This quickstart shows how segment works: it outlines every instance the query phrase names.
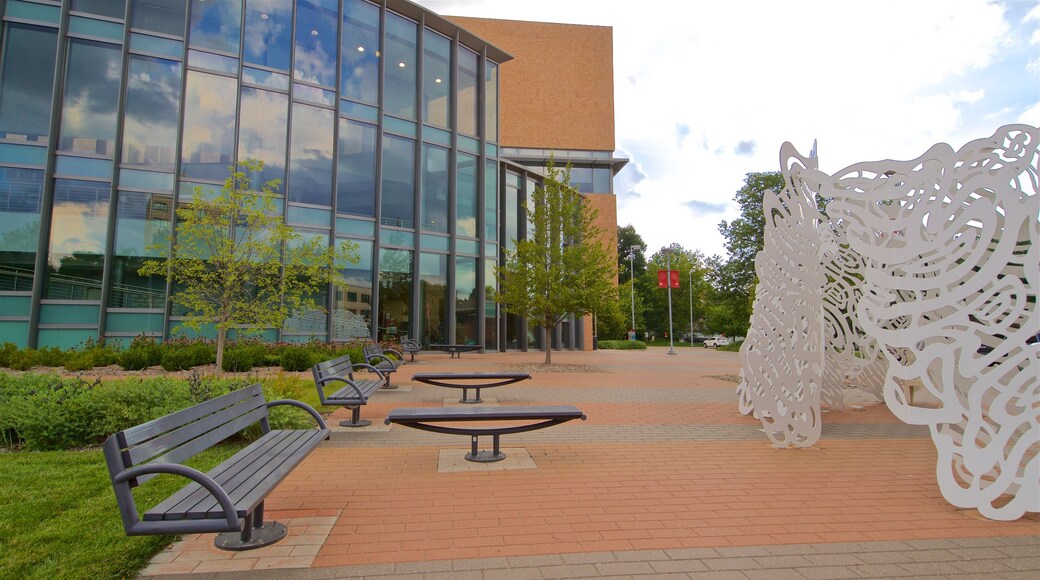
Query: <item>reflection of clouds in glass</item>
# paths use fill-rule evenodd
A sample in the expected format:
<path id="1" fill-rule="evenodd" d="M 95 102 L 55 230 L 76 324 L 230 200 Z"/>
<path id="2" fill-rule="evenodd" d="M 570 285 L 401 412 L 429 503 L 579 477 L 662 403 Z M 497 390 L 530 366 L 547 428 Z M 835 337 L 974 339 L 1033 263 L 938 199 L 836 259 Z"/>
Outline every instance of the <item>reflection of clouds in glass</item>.
<path id="1" fill-rule="evenodd" d="M 231 161 L 233 154 L 237 81 L 230 78 L 190 71 L 187 83 L 182 154 L 182 163 L 226 163 Z"/>
<path id="2" fill-rule="evenodd" d="M 239 148 L 239 159 L 249 158 L 262 160 L 265 164 L 263 180 L 280 179 L 284 181 L 285 155 L 285 145 L 288 122 L 288 99 L 286 95 L 248 88 L 242 90 L 241 121 Z"/>
<path id="3" fill-rule="evenodd" d="M 121 68 L 120 50 L 116 46 L 73 39 L 70 41 L 68 74 L 65 87 L 61 126 L 61 149 L 95 154 L 112 155 L 117 121 L 117 108 Z"/>
<path id="4" fill-rule="evenodd" d="M 300 42 L 301 38 L 298 34 L 295 55 L 294 79 L 326 86 L 334 86 L 334 76 L 335 60 L 331 53 L 326 50 L 321 41 L 306 43 L 312 46 L 306 46 Z"/>
<path id="5" fill-rule="evenodd" d="M 457 221 L 457 232 L 461 235 L 472 237 L 476 237 L 477 225 L 476 217 L 459 217 Z"/>
<path id="6" fill-rule="evenodd" d="M 290 162 L 290 183 L 287 191 L 289 200 L 330 206 L 332 197 L 332 161 L 334 112 L 328 110 L 296 104 L 293 109 Z"/>
<path id="7" fill-rule="evenodd" d="M 53 210 L 53 223 L 51 235 L 51 249 L 48 258 L 49 264 L 54 267 L 60 266 L 61 260 L 73 254 L 103 254 L 105 250 L 107 216 L 109 203 L 106 199 L 92 202 L 71 201 L 56 201 Z"/>
<path id="8" fill-rule="evenodd" d="M 336 64 L 338 0 L 299 0 L 297 4 L 294 74 L 295 79 L 327 86 L 335 86 Z"/>
<path id="9" fill-rule="evenodd" d="M 194 47 L 203 47 L 226 52 L 237 53 L 241 31 L 241 0 L 192 0 L 190 32 L 190 45 Z"/>
<path id="10" fill-rule="evenodd" d="M 123 162 L 164 165 L 172 165 L 173 161 L 179 99 L 180 63 L 145 57 L 133 56 L 131 60 L 128 81 L 126 112 L 124 122 L 124 143 Z"/>
<path id="11" fill-rule="evenodd" d="M 288 69 L 292 16 L 292 0 L 247 0 L 246 26 L 244 36 L 245 61 L 283 69 Z"/>

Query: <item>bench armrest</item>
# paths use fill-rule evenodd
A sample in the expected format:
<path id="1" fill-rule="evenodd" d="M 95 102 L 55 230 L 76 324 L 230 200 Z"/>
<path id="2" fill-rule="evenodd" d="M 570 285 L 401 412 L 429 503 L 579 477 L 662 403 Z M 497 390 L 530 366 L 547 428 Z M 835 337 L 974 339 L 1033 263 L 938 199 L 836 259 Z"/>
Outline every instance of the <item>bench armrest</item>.
<path id="1" fill-rule="evenodd" d="M 398 358 L 403 361 L 404 359 L 403 354 L 400 352 L 392 348 L 385 348 L 383 349 L 384 353 L 388 352 L 397 355 Z M 385 355 L 384 358 L 386 358 Z"/>
<path id="2" fill-rule="evenodd" d="M 344 382 L 352 388 L 354 389 L 359 399 L 365 399 L 365 398 L 359 387 L 349 378 L 338 375 L 333 375 L 324 378 L 317 382 L 316 384 L 323 403 L 325 400 L 324 392 L 323 390 L 326 383 L 335 381 Z"/>
<path id="3" fill-rule="evenodd" d="M 384 360 L 391 364 L 394 364 L 394 360 L 384 354 L 373 354 L 366 358 L 370 362 L 374 360 L 378 362 L 380 360 Z M 392 352 L 398 355 L 403 362 L 403 355 L 392 350 L 391 349 L 387 349 L 387 352 Z"/>
<path id="4" fill-rule="evenodd" d="M 285 399 L 268 402 L 267 407 L 269 408 L 280 405 L 288 405 L 297 407 L 305 410 L 315 419 L 320 429 L 326 429 L 327 427 L 323 419 L 314 408 L 300 401 Z"/>
<path id="5" fill-rule="evenodd" d="M 351 368 L 352 371 L 360 369 L 368 370 L 377 374 L 380 379 L 385 379 L 383 372 L 370 364 L 366 363 L 354 363 Z"/>
<path id="6" fill-rule="evenodd" d="M 421 344 L 418 340 L 414 339 L 402 339 L 401 342 L 402 347 L 408 348 L 409 347 L 419 349 L 421 350 Z"/>
<path id="7" fill-rule="evenodd" d="M 127 469 L 117 474 L 113 479 L 113 483 L 124 483 L 146 474 L 161 473 L 177 475 L 188 478 L 197 483 L 211 493 L 213 497 L 217 500 L 224 512 L 229 529 L 241 529 L 241 523 L 231 499 L 218 483 L 207 475 L 191 467 L 173 463 L 152 463 Z"/>

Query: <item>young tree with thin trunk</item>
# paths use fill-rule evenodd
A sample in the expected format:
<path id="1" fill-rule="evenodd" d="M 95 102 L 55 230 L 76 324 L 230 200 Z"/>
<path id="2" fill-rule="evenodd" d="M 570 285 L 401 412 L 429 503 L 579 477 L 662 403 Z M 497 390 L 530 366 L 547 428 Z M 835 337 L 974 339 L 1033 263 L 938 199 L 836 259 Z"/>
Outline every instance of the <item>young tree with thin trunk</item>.
<path id="1" fill-rule="evenodd" d="M 581 194 L 569 184 L 570 168 L 560 171 L 550 158 L 542 187 L 537 188 L 528 207 L 529 234 L 527 239 L 517 240 L 515 250 L 507 253 L 505 266 L 497 269 L 499 289 L 495 297 L 505 311 L 526 317 L 530 324 L 542 327 L 546 333 L 545 364 L 551 364 L 551 334 L 556 325 L 570 315 L 579 316 L 606 309 L 611 301 L 616 299 L 616 291 L 612 283 L 616 278 L 615 263 L 601 239 L 601 232 L 595 225 L 597 212 L 583 201 Z"/>
<path id="2" fill-rule="evenodd" d="M 306 238 L 284 223 L 276 203 L 276 192 L 281 180 L 267 181 L 256 191 L 249 176 L 261 174 L 263 161 L 246 160 L 231 168 L 222 190 L 213 195 L 196 186 L 191 202 L 176 209 L 178 222 L 169 255 L 163 247 L 163 259 L 147 261 L 139 271 L 142 276 L 157 275 L 166 277 L 176 286 L 170 301 L 186 309 L 183 325 L 198 331 L 203 324 L 214 324 L 217 334 L 217 374 L 221 373 L 227 330 L 234 327 L 249 331 L 280 327 L 291 315 L 324 310 L 314 299 L 328 284 L 341 282 L 337 264 L 358 262 L 355 246 L 345 243 L 338 248 L 332 247 L 320 236 Z"/>

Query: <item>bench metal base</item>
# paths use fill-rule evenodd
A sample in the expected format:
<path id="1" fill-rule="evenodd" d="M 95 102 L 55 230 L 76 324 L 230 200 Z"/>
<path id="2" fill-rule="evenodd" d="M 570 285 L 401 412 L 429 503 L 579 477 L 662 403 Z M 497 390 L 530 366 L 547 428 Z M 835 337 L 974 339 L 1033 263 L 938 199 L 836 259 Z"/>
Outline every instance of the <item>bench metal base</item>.
<path id="1" fill-rule="evenodd" d="M 465 459 L 472 462 L 484 463 L 488 463 L 500 461 L 506 458 L 506 455 L 500 451 L 499 438 L 499 434 L 493 434 L 493 451 L 478 451 L 478 438 L 475 434 L 471 438 L 471 452 L 465 455 Z"/>
<path id="2" fill-rule="evenodd" d="M 367 419 L 358 419 L 357 421 L 349 420 L 344 420 L 340 421 L 339 425 L 343 427 L 363 427 L 371 425 L 371 421 Z"/>
<path id="3" fill-rule="evenodd" d="M 247 535 L 239 532 L 227 532 L 218 534 L 214 542 L 215 548 L 231 551 L 239 551 L 250 550 L 268 546 L 278 542 L 287 536 L 287 526 L 278 522 L 266 522 L 259 528 L 252 528 L 249 539 L 244 540 L 242 536 Z"/>

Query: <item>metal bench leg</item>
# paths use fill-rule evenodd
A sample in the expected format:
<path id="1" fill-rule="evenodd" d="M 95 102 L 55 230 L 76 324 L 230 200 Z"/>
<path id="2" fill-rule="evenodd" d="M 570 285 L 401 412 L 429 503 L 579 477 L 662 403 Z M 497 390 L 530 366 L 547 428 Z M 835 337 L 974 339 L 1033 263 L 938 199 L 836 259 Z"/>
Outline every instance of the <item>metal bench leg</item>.
<path id="1" fill-rule="evenodd" d="M 469 404 L 478 404 L 483 402 L 480 396 L 480 387 L 463 387 L 463 398 L 459 400 L 460 403 Z M 468 393 L 469 388 L 475 388 L 475 397 L 472 399 L 469 398 Z"/>
<path id="2" fill-rule="evenodd" d="M 371 421 L 366 419 L 360 419 L 360 407 L 358 406 L 349 407 L 352 412 L 351 420 L 347 421 L 345 420 L 338 423 L 343 427 L 362 427 L 371 425 Z"/>
<path id="3" fill-rule="evenodd" d="M 486 451 L 478 451 L 478 436 L 475 435 L 471 436 L 471 452 L 464 456 L 466 460 L 474 462 L 487 463 L 500 461 L 506 458 L 505 454 L 501 453 L 500 448 L 499 434 L 493 434 L 493 451 L 489 453 Z"/>
<path id="4" fill-rule="evenodd" d="M 287 534 L 287 526 L 278 522 L 264 522 L 263 514 L 264 506 L 262 501 L 254 512 L 247 514 L 243 521 L 243 528 L 241 532 L 227 532 L 218 534 L 214 541 L 214 545 L 219 549 L 231 551 L 241 551 L 254 549 L 271 545 L 285 538 Z"/>
<path id="5" fill-rule="evenodd" d="M 393 385 L 390 383 L 392 372 L 388 372 L 385 377 L 384 382 L 384 386 L 380 388 L 383 390 L 390 390 L 397 389 L 397 386 Z"/>

